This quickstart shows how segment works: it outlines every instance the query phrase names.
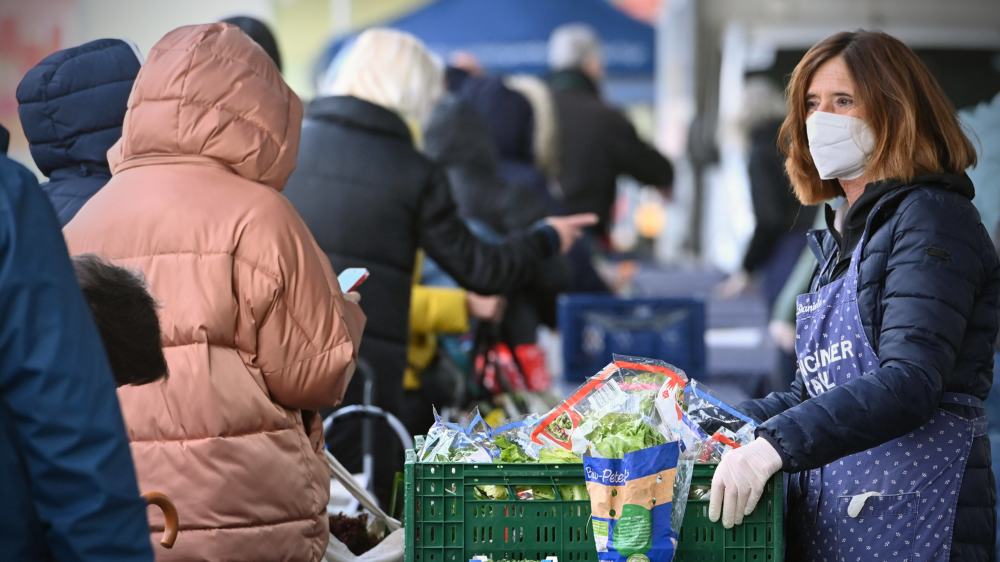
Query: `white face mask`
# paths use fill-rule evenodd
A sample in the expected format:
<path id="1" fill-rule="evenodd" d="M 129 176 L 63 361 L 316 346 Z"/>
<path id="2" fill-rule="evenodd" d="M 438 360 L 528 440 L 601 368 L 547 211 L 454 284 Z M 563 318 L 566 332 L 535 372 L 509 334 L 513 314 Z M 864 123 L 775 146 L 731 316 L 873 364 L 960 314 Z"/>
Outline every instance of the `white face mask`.
<path id="1" fill-rule="evenodd" d="M 805 120 L 810 153 L 821 179 L 856 179 L 862 175 L 870 154 L 874 149 L 875 140 L 872 131 L 863 120 L 850 116 L 816 111 Z"/>

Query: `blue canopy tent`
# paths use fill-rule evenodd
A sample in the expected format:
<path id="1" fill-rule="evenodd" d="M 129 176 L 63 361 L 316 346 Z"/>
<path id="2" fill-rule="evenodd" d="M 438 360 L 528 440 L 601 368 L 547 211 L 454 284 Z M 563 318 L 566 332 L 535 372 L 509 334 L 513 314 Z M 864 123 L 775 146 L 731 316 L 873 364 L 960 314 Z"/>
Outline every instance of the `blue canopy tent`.
<path id="1" fill-rule="evenodd" d="M 540 74 L 547 72 L 547 45 L 550 33 L 564 23 L 579 22 L 591 25 L 601 37 L 610 97 L 622 102 L 652 101 L 652 79 L 655 67 L 655 31 L 651 26 L 633 19 L 604 0 L 437 0 L 398 19 L 381 25 L 411 33 L 421 39 L 433 51 L 443 58 L 458 50 L 472 53 L 488 71 L 503 74 L 523 73 Z M 319 72 L 325 69 L 340 49 L 351 40 L 351 36 L 335 39 L 321 56 L 317 66 Z"/>

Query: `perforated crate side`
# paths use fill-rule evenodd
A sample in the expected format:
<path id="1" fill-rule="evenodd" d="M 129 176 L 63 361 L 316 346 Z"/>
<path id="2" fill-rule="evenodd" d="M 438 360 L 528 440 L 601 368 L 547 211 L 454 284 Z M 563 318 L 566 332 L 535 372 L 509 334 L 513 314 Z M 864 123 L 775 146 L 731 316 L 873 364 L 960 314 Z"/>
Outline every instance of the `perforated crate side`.
<path id="1" fill-rule="evenodd" d="M 406 536 L 405 562 L 465 562 L 475 555 L 487 555 L 493 559 L 540 560 L 555 554 L 561 562 L 596 562 L 597 557 L 591 533 L 589 501 L 545 500 L 522 501 L 477 499 L 474 490 L 477 485 L 527 486 L 535 488 L 551 486 L 557 495 L 559 485 L 583 485 L 581 465 L 549 465 L 541 464 L 483 465 L 440 463 L 415 463 L 415 455 L 408 451 L 405 473 L 405 514 Z M 739 527 L 729 530 L 708 521 L 708 500 L 689 501 L 675 562 L 783 562 L 783 481 L 779 474 L 768 485 L 758 507 Z M 710 485 L 715 466 L 695 466 L 692 485 Z"/>

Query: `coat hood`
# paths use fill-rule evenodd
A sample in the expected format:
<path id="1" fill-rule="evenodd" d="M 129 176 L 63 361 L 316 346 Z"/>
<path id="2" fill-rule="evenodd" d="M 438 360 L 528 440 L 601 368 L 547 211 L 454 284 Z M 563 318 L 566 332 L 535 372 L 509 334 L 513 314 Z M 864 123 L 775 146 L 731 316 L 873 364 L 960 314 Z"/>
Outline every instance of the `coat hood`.
<path id="1" fill-rule="evenodd" d="M 447 172 L 452 193 L 462 218 L 481 221 L 498 232 L 507 232 L 502 211 L 507 188 L 499 174 L 497 152 L 486 125 L 473 107 L 449 94 L 435 107 L 424 135 L 424 153 Z"/>
<path id="2" fill-rule="evenodd" d="M 112 172 L 117 173 L 129 168 L 153 164 L 207 161 L 222 165 L 242 177 L 281 190 L 295 166 L 302 119 L 302 105 L 298 97 L 285 83 L 273 62 L 261 48 L 235 26 L 219 23 L 180 27 L 170 32 L 153 46 L 135 82 L 125 118 L 121 140 L 107 153 Z"/>
<path id="3" fill-rule="evenodd" d="M 468 79 L 463 85 L 458 94 L 461 99 L 473 107 L 484 121 L 502 159 L 530 163 L 534 161 L 533 139 L 534 129 L 534 119 L 532 107 L 523 95 L 507 87 L 501 78 L 494 77 Z"/>
<path id="4" fill-rule="evenodd" d="M 482 170 L 484 174 L 496 174 L 498 156 L 486 125 L 473 107 L 456 97 L 448 95 L 444 97 L 435 107 L 424 133 L 424 151 L 432 160 L 445 167 L 456 165 L 471 166 Z"/>
<path id="5" fill-rule="evenodd" d="M 140 68 L 140 62 L 132 46 L 120 39 L 100 39 L 51 54 L 26 73 L 16 91 L 19 115 L 33 159 L 43 174 L 50 177 L 55 170 L 83 166 L 108 172 L 107 151 L 120 138 L 128 97 Z"/>

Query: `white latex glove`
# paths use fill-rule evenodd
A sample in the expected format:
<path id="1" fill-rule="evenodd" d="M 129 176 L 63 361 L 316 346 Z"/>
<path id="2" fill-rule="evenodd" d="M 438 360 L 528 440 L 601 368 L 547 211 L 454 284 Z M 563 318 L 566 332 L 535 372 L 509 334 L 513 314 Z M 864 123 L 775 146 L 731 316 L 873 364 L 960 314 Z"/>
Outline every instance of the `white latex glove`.
<path id="1" fill-rule="evenodd" d="M 724 455 L 714 474 L 712 485 L 709 509 L 709 520 L 716 523 L 721 517 L 724 527 L 728 529 L 743 522 L 744 517 L 753 512 L 769 479 L 782 468 L 782 461 L 779 454 L 767 440 L 758 437 L 748 445 L 731 450 Z"/>

